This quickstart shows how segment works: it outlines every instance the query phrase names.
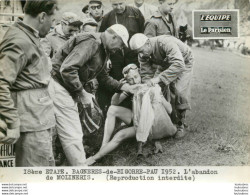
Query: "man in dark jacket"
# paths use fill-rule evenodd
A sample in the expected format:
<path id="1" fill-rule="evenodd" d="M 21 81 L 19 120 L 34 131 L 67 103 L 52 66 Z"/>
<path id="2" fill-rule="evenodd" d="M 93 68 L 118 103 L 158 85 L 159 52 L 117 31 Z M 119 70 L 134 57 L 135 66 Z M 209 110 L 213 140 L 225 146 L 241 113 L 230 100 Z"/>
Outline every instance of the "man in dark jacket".
<path id="1" fill-rule="evenodd" d="M 52 60 L 53 67 L 52 74 L 54 86 L 54 96 L 53 94 L 56 117 L 58 134 L 68 161 L 70 165 L 76 166 L 80 166 L 84 165 L 85 159 L 85 154 L 82 142 L 83 135 L 77 107 L 77 102 L 82 103 L 83 107 L 93 106 L 93 95 L 85 91 L 84 87 L 87 82 L 96 77 L 99 83 L 100 83 L 112 92 L 123 90 L 130 91 L 131 87 L 127 84 L 123 84 L 108 76 L 105 68 L 106 60 L 105 50 L 112 52 L 122 48 L 125 44 L 127 47 L 127 43 L 129 36 L 127 31 L 124 26 L 118 24 L 112 26 L 102 33 L 96 34 L 95 33 L 89 34 L 79 34 L 75 37 L 67 42 L 58 52 Z"/>
<path id="2" fill-rule="evenodd" d="M 50 79 L 49 68 L 49 64 L 46 55 L 42 49 L 39 41 L 40 37 L 45 37 L 49 31 L 54 17 L 54 11 L 56 8 L 56 2 L 53 0 L 39 0 L 35 1 L 27 1 L 24 8 L 25 15 L 23 21 L 19 20 L 12 26 L 7 31 L 0 45 L 0 119 L 7 125 L 6 136 L 0 139 L 0 143 L 10 144 L 17 142 L 15 147 L 16 161 L 16 166 L 26 167 L 33 166 L 54 166 L 54 160 L 52 150 L 51 133 L 51 128 L 55 125 L 55 121 L 53 108 L 53 104 L 49 96 L 48 85 Z"/>
<path id="3" fill-rule="evenodd" d="M 129 33 L 129 39 L 136 33 L 144 33 L 144 23 L 145 21 L 143 16 L 139 9 L 126 5 L 126 0 L 111 0 L 113 10 L 106 14 L 103 19 L 100 29 L 100 32 L 103 32 L 113 24 L 120 24 L 124 25 L 127 29 Z M 127 64 L 133 63 L 138 64 L 137 54 L 128 48 L 124 48 L 124 50 L 119 50 L 114 54 L 110 54 L 111 65 L 110 66 L 109 75 L 114 78 L 118 80 L 123 79 L 122 70 Z M 100 87 L 97 93 L 100 105 L 105 112 L 110 104 L 111 98 L 113 94 L 104 89 L 105 88 Z M 106 98 L 99 98 L 104 97 Z"/>

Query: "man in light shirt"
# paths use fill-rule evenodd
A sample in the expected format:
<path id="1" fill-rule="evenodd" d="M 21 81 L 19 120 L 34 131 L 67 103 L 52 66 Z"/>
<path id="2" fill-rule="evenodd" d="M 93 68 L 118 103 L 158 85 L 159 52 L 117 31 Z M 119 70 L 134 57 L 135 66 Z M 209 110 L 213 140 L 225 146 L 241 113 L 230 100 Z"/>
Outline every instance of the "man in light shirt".
<path id="1" fill-rule="evenodd" d="M 144 0 L 134 0 L 134 3 L 130 5 L 132 6 L 139 9 L 143 15 L 145 19 L 146 20 L 150 19 L 152 15 L 157 9 L 157 7 L 149 4 L 147 2 L 146 4 Z"/>

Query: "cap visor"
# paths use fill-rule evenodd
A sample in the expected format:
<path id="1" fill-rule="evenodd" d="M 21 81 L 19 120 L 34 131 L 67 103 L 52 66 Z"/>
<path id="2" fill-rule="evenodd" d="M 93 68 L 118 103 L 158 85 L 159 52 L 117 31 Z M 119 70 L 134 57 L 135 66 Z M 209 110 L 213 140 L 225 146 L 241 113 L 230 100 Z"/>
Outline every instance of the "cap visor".
<path id="1" fill-rule="evenodd" d="M 126 46 L 127 48 L 128 46 L 128 44 L 124 39 L 123 42 Z"/>
<path id="2" fill-rule="evenodd" d="M 89 23 L 84 23 L 83 26 L 88 25 L 94 26 L 98 26 L 98 24 L 93 22 L 87 22 Z"/>

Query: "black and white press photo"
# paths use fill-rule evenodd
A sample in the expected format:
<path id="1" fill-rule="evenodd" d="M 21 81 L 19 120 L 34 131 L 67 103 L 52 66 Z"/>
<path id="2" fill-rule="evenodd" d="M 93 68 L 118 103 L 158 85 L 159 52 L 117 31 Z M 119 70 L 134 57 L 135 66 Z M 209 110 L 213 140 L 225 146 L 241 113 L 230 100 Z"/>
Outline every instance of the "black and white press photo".
<path id="1" fill-rule="evenodd" d="M 203 170 L 192 168 L 190 174 L 217 174 L 205 166 L 250 166 L 250 141 L 250 76 L 250 4 L 249 0 L 100 0 L 0 0 L 0 169 L 3 170 L 7 167 L 51 167 L 58 168 L 81 167 L 143 167 L 204 166 Z M 161 171 L 166 174 L 167 169 Z"/>

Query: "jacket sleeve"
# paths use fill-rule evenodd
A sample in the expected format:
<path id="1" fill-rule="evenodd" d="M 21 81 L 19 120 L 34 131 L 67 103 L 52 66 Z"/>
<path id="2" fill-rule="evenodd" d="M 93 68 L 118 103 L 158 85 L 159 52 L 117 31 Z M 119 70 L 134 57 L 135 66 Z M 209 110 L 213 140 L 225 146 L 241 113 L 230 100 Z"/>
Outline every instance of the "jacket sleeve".
<path id="1" fill-rule="evenodd" d="M 22 70 L 25 66 L 27 62 L 27 60 L 26 56 L 21 47 L 16 44 L 12 43 L 6 43 L 8 44 L 0 45 L 0 106 L 0 118 L 5 121 L 7 125 L 9 130 L 20 127 L 20 120 L 18 114 L 18 112 L 15 106 L 13 99 L 12 99 L 10 90 L 12 85 L 14 84 L 16 79 L 18 75 Z"/>
<path id="2" fill-rule="evenodd" d="M 98 43 L 96 43 L 94 39 L 91 39 L 87 41 L 83 41 L 76 45 L 74 48 L 68 55 L 63 62 L 60 69 L 60 73 L 63 80 L 67 89 L 70 89 L 69 93 L 73 93 L 77 95 L 81 95 L 83 88 L 82 84 L 80 80 L 78 72 L 80 68 L 86 64 L 86 62 L 90 60 L 95 54 L 98 51 L 99 47 Z"/>
<path id="3" fill-rule="evenodd" d="M 161 48 L 166 54 L 166 61 L 168 62 L 169 66 L 170 67 L 161 73 L 159 75 L 160 80 L 166 85 L 170 84 L 172 81 L 176 80 L 179 75 L 185 70 L 185 65 L 183 57 L 181 52 L 177 44 L 173 42 L 168 41 L 167 43 L 163 43 L 161 47 Z"/>
<path id="4" fill-rule="evenodd" d="M 145 24 L 145 29 L 144 33 L 147 37 L 151 38 L 152 37 L 156 37 L 157 27 L 155 23 L 151 21 L 153 20 L 152 19 L 148 20 Z"/>
<path id="5" fill-rule="evenodd" d="M 104 87 L 110 91 L 113 92 L 120 92 L 120 90 L 123 84 L 121 83 L 115 79 L 108 75 L 106 68 L 104 68 L 97 77 L 98 82 L 100 85 L 100 86 Z"/>
<path id="6" fill-rule="evenodd" d="M 40 42 L 43 49 L 46 55 L 49 57 L 51 56 L 52 50 L 51 44 L 47 37 L 42 39 L 41 38 Z"/>

